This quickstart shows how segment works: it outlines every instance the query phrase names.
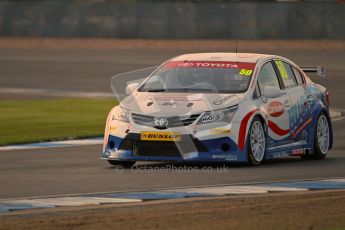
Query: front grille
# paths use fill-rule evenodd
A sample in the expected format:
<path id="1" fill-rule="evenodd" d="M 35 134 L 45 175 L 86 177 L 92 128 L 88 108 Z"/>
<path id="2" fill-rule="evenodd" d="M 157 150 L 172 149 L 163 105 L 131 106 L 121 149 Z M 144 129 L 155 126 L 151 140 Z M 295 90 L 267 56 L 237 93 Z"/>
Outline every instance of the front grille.
<path id="1" fill-rule="evenodd" d="M 167 117 L 168 123 L 168 125 L 163 127 L 157 126 L 155 125 L 154 120 L 154 116 L 145 115 L 133 113 L 131 115 L 133 120 L 136 124 L 145 126 L 154 127 L 158 129 L 163 129 L 177 127 L 183 126 L 187 126 L 193 123 L 201 114 L 196 114 L 183 116 L 179 116 Z"/>
<path id="2" fill-rule="evenodd" d="M 207 152 L 208 150 L 199 140 L 189 135 L 182 135 L 181 141 L 177 142 L 169 141 L 144 141 L 140 140 L 140 136 L 135 134 L 128 134 L 122 142 L 118 149 L 123 150 L 129 150 L 133 151 L 133 155 L 138 156 L 150 156 L 173 157 L 181 157 L 181 153 L 187 153 L 196 151 L 199 152 Z"/>

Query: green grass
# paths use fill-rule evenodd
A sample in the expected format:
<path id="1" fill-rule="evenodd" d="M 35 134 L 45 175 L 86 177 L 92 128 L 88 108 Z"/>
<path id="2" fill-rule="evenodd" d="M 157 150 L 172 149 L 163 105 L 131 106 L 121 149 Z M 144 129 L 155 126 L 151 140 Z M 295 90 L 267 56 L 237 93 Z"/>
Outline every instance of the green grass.
<path id="1" fill-rule="evenodd" d="M 42 100 L 6 101 L 0 101 L 0 146 L 8 145 L 57 140 L 61 140 L 101 136 L 103 134 L 107 115 L 111 108 L 117 104 L 116 100 L 112 99 L 46 99 Z"/>

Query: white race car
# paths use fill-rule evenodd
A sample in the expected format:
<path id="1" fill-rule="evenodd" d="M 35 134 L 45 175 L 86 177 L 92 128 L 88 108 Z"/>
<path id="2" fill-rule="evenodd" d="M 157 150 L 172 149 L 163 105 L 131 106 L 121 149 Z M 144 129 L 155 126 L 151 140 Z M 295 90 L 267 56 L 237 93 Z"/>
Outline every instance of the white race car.
<path id="1" fill-rule="evenodd" d="M 324 67 L 301 68 L 291 61 L 281 56 L 244 53 L 199 53 L 181 55 L 165 62 L 160 66 L 141 83 L 132 83 L 127 86 L 126 91 L 129 95 L 110 111 L 106 124 L 102 157 L 114 165 L 131 166 L 137 161 L 206 162 L 247 162 L 253 165 L 259 165 L 263 160 L 285 156 L 300 156 L 304 158 L 323 159 L 332 146 L 333 136 L 329 110 L 329 94 L 324 87 L 312 82 L 305 72 L 315 72 L 324 75 Z"/>

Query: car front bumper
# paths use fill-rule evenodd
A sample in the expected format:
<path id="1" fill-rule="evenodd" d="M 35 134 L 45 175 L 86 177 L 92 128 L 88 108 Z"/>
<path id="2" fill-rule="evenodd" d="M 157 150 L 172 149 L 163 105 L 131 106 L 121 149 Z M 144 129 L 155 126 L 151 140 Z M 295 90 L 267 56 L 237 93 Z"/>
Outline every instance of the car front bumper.
<path id="1" fill-rule="evenodd" d="M 229 137 L 220 137 L 203 140 L 198 139 L 192 135 L 183 135 L 180 141 L 144 141 L 140 140 L 140 134 L 134 133 L 129 133 L 123 138 L 113 135 L 109 135 L 106 145 L 106 147 L 102 155 L 102 159 L 124 161 L 158 161 L 181 162 L 247 162 L 247 154 L 239 149 L 235 142 Z"/>

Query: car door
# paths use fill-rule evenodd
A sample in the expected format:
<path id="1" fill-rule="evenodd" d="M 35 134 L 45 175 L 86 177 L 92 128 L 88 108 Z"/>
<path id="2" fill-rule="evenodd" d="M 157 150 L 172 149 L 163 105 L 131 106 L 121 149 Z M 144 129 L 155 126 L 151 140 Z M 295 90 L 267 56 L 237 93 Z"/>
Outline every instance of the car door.
<path id="1" fill-rule="evenodd" d="M 307 133 L 306 128 L 311 122 L 311 118 L 310 101 L 313 100 L 313 97 L 304 93 L 303 80 L 298 74 L 301 74 L 292 65 L 285 61 L 277 59 L 273 61 L 277 68 L 280 76 L 284 85 L 286 94 L 290 99 L 290 107 L 288 111 L 289 126 L 290 132 L 290 138 L 294 146 L 299 145 L 305 144 L 307 137 Z"/>
<path id="2" fill-rule="evenodd" d="M 268 136 L 268 148 L 278 146 L 284 144 L 290 143 L 288 138 L 290 134 L 289 113 L 289 109 L 291 105 L 289 95 L 285 93 L 284 85 L 280 78 L 278 71 L 274 63 L 270 61 L 264 64 L 260 70 L 258 77 L 257 83 L 261 96 L 266 86 L 271 86 L 276 87 L 280 89 L 284 92 L 280 97 L 274 98 L 266 98 L 262 96 L 262 110 L 264 110 L 267 116 Z"/>

